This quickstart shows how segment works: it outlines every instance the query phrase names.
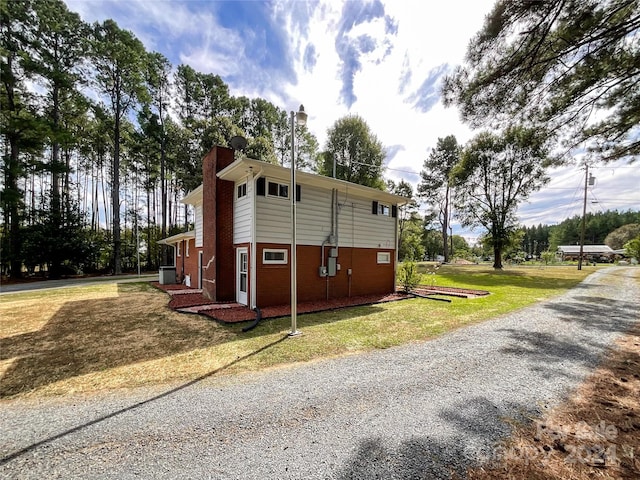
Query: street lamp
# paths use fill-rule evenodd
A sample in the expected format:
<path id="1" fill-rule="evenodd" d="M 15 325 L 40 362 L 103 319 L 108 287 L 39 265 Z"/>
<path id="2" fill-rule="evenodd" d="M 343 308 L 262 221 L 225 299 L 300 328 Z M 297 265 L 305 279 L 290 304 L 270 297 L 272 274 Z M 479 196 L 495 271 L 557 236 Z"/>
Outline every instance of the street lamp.
<path id="1" fill-rule="evenodd" d="M 297 329 L 297 261 L 296 222 L 296 173 L 295 150 L 295 125 L 304 126 L 307 120 L 307 115 L 304 111 L 303 105 L 300 105 L 298 113 L 290 112 L 291 132 L 291 184 L 289 193 L 291 205 L 291 302 L 291 330 L 288 336 L 295 336 L 301 334 Z"/>

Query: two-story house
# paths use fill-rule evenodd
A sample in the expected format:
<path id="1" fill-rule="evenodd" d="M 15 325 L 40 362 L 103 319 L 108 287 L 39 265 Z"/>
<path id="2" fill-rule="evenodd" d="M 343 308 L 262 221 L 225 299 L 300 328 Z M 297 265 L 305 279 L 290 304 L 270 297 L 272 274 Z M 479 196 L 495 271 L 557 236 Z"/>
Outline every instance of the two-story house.
<path id="1" fill-rule="evenodd" d="M 390 293 L 395 290 L 398 208 L 409 199 L 378 190 L 320 175 L 297 172 L 295 188 L 291 188 L 290 169 L 257 160 L 246 158 L 235 159 L 233 150 L 215 146 L 203 160 L 203 184 L 185 197 L 182 202 L 195 207 L 195 230 L 162 240 L 173 247 L 179 277 L 186 277 L 191 286 L 202 288 L 205 295 L 213 301 L 233 301 L 253 307 L 262 307 L 288 304 L 290 300 L 290 266 L 292 235 L 290 195 L 296 194 L 296 216 L 297 298 L 299 303 L 366 294 Z"/>

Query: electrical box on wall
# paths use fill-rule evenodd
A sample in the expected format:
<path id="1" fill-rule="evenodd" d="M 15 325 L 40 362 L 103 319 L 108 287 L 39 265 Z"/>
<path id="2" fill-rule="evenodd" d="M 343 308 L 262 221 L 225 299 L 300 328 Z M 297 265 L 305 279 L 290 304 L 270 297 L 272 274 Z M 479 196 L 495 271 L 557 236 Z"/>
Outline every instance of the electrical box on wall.
<path id="1" fill-rule="evenodd" d="M 327 271 L 329 276 L 334 276 L 336 275 L 337 265 L 337 259 L 334 257 L 329 257 L 327 261 Z"/>
<path id="2" fill-rule="evenodd" d="M 335 258 L 338 257 L 338 249 L 336 248 L 331 248 L 329 251 L 329 257 Z"/>
<path id="3" fill-rule="evenodd" d="M 320 266 L 319 269 L 319 276 L 322 277 L 326 277 L 327 275 L 327 267 L 323 266 Z"/>

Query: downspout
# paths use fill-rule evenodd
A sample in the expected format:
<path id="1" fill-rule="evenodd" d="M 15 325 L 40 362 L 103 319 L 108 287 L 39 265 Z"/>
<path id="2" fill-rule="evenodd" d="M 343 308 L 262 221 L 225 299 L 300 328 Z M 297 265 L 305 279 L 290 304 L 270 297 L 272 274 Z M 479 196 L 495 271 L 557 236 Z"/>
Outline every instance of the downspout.
<path id="1" fill-rule="evenodd" d="M 395 218 L 394 245 L 395 257 L 394 268 L 393 291 L 395 294 L 397 283 L 398 255 L 398 245 L 399 241 L 398 236 L 398 226 L 399 212 Z M 396 210 L 398 207 L 396 204 Z"/>
<path id="2" fill-rule="evenodd" d="M 325 245 L 329 244 L 334 243 L 335 233 L 336 228 L 335 224 L 336 216 L 335 212 L 337 195 L 337 189 L 332 189 L 331 208 L 331 226 L 330 233 L 329 237 L 322 242 L 321 247 L 321 266 L 323 270 L 325 267 Z M 328 286 L 327 288 L 327 298 L 328 296 Z M 327 284 L 328 282 L 328 274 L 327 276 Z"/>
<path id="3" fill-rule="evenodd" d="M 182 257 L 181 276 L 181 283 L 184 282 L 185 274 L 185 264 L 186 248 L 186 244 L 184 238 L 182 241 L 181 239 L 182 247 Z"/>
<path id="4" fill-rule="evenodd" d="M 252 309 L 257 309 L 257 271 L 257 249 L 256 216 L 256 205 L 257 201 L 256 188 L 255 188 L 257 179 L 261 177 L 263 173 L 261 169 L 256 175 L 250 167 L 251 186 L 252 202 L 252 210 L 251 219 L 252 217 L 251 232 L 250 259 L 250 304 Z"/>
<path id="5" fill-rule="evenodd" d="M 331 209 L 331 233 L 332 237 L 335 233 L 335 198 L 337 194 L 337 189 L 333 188 L 332 190 Z"/>
<path id="6" fill-rule="evenodd" d="M 348 296 L 351 297 L 352 285 L 352 270 L 354 261 L 353 260 L 354 256 L 355 244 L 355 205 L 352 201 L 351 206 L 351 213 L 352 211 L 351 220 L 351 240 L 352 238 L 351 247 L 351 259 L 350 263 L 351 267 L 348 271 Z"/>
<path id="7" fill-rule="evenodd" d="M 339 198 L 339 193 L 337 188 L 333 190 L 335 190 L 335 199 L 334 201 L 335 205 L 333 209 L 332 207 L 333 213 L 333 217 L 332 224 L 334 225 L 333 234 L 333 239 L 335 247 L 336 259 L 337 262 L 339 244 L 338 229 L 338 224 L 339 202 L 338 204 Z M 346 188 L 348 189 L 348 185 Z"/>
<path id="8" fill-rule="evenodd" d="M 335 210 L 334 208 L 335 216 L 335 223 L 334 221 L 335 226 L 333 234 L 334 236 L 334 241 L 336 250 L 336 254 L 338 253 L 339 243 L 338 226 L 339 204 L 339 193 L 337 189 L 335 189 Z M 346 204 L 346 199 L 348 195 L 348 185 L 345 195 L 345 202 Z"/>

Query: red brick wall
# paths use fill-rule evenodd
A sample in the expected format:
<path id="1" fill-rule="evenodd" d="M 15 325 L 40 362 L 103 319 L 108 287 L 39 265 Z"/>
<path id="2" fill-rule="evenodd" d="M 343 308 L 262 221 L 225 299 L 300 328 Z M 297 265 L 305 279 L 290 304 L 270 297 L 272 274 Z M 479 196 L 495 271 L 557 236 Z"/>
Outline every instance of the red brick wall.
<path id="1" fill-rule="evenodd" d="M 217 301 L 235 301 L 235 252 L 233 242 L 233 207 L 234 183 L 229 181 L 224 181 L 218 180 L 217 193 L 217 229 L 216 234 L 217 248 L 217 269 L 216 274 L 217 296 Z M 233 152 L 231 149 L 231 160 L 233 160 Z M 231 162 L 224 164 L 225 168 Z"/>
<path id="2" fill-rule="evenodd" d="M 177 257 L 176 268 L 176 273 L 180 281 L 183 280 L 186 275 L 191 275 L 191 287 L 197 287 L 198 277 L 198 253 L 201 249 L 195 247 L 195 239 L 190 239 L 188 240 L 182 240 L 181 242 L 180 250 L 181 256 Z M 189 256 L 185 256 L 187 251 L 186 247 L 187 241 L 189 244 Z"/>
<path id="3" fill-rule="evenodd" d="M 263 265 L 263 248 L 287 249 L 287 257 L 290 262 L 290 245 L 258 243 L 257 248 L 256 271 L 257 293 L 256 302 L 258 307 L 278 305 L 285 305 L 290 303 L 290 263 L 282 265 Z"/>
<path id="4" fill-rule="evenodd" d="M 235 296 L 234 265 L 233 236 L 233 196 L 234 186 L 232 182 L 223 181 L 215 177 L 217 173 L 232 163 L 234 159 L 234 152 L 230 149 L 215 145 L 203 160 L 203 294 L 214 301 L 233 301 Z"/>
<path id="5" fill-rule="evenodd" d="M 390 293 L 394 291 L 394 269 L 395 255 L 393 250 L 385 249 L 371 249 L 340 247 L 338 253 L 338 262 L 341 268 L 334 277 L 319 277 L 318 270 L 321 264 L 321 247 L 313 246 L 298 246 L 297 251 L 297 294 L 298 302 L 306 302 L 326 299 L 328 294 L 328 299 L 377 293 Z M 289 245 L 275 244 L 259 244 L 257 248 L 257 307 L 290 304 L 290 263 L 283 265 L 262 265 L 262 249 L 267 248 L 291 249 Z M 377 252 L 391 252 L 391 264 L 377 264 Z M 325 246 L 325 265 L 329 249 Z M 348 269 L 352 269 L 352 276 L 348 275 Z"/>

